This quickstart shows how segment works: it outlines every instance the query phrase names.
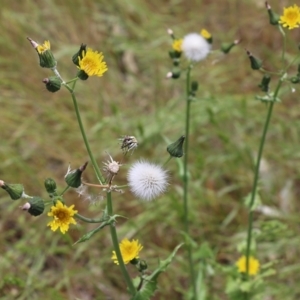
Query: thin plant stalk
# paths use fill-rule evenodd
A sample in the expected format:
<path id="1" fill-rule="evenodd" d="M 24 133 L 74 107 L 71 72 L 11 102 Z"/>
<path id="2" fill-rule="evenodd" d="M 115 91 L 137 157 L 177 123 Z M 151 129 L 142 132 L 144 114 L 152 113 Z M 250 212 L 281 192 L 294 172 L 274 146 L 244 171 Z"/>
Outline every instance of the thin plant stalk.
<path id="1" fill-rule="evenodd" d="M 253 227 L 253 216 L 254 212 L 252 208 L 255 200 L 257 190 L 259 175 L 260 165 L 267 134 L 273 110 L 274 105 L 276 101 L 283 79 L 283 75 L 279 80 L 275 91 L 273 96 L 273 100 L 268 105 L 268 110 L 266 120 L 263 129 L 262 137 L 260 143 L 255 167 L 253 185 L 252 189 L 250 202 L 249 206 L 248 221 L 247 241 L 246 250 L 246 275 L 249 276 L 249 262 L 251 247 Z"/>
<path id="2" fill-rule="evenodd" d="M 189 140 L 190 118 L 190 108 L 191 104 L 190 95 L 190 76 L 192 65 L 188 67 L 186 78 L 186 104 L 185 127 L 185 134 L 184 159 L 183 182 L 183 199 L 184 221 L 184 231 L 188 238 L 189 235 L 189 218 L 188 195 L 188 152 Z M 195 276 L 194 266 L 192 256 L 192 245 L 189 243 L 187 243 L 188 258 L 190 273 L 190 277 L 192 284 L 194 299 L 198 299 L 196 293 L 197 293 Z"/>
<path id="3" fill-rule="evenodd" d="M 136 294 L 136 290 L 128 273 L 123 260 L 120 249 L 117 234 L 116 229 L 114 224 L 110 224 L 110 231 L 113 244 L 115 251 L 119 264 L 122 274 L 126 282 L 128 288 L 131 295 L 135 295 Z M 113 210 L 111 192 L 107 192 L 107 211 L 108 215 L 112 216 L 113 214 Z"/>
<path id="4" fill-rule="evenodd" d="M 97 177 L 97 178 L 101 184 L 103 184 L 105 180 L 104 179 L 99 168 L 97 163 L 90 148 L 85 131 L 83 125 L 80 114 L 78 106 L 76 97 L 73 89 L 72 89 L 66 85 L 64 86 L 68 89 L 71 94 L 76 115 L 80 129 L 86 148 L 90 158 Z"/>
<path id="5" fill-rule="evenodd" d="M 89 145 L 83 125 L 78 107 L 76 97 L 73 89 L 66 85 L 65 86 L 71 94 L 77 118 L 82 136 L 93 166 L 97 177 L 101 185 L 105 182 L 98 165 L 93 155 Z M 121 271 L 127 285 L 129 291 L 131 295 L 136 295 L 136 290 L 133 284 L 125 266 L 119 246 L 117 234 L 116 229 L 114 224 L 110 224 L 110 231 L 114 249 L 118 260 Z M 113 216 L 113 212 L 111 192 L 107 192 L 107 213 L 109 216 Z"/>

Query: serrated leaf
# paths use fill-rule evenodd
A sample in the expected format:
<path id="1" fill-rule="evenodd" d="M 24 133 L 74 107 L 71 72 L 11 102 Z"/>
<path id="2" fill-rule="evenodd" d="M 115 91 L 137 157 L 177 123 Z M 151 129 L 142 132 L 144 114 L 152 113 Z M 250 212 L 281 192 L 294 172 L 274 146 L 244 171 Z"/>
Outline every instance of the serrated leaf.
<path id="1" fill-rule="evenodd" d="M 104 223 L 103 223 L 98 227 L 91 231 L 83 235 L 80 239 L 76 241 L 73 245 L 77 245 L 76 244 L 84 242 L 90 239 L 93 235 L 99 231 L 108 224 L 106 222 Z"/>
<path id="2" fill-rule="evenodd" d="M 264 96 L 258 96 L 258 94 L 255 98 L 256 100 L 260 100 L 262 102 L 281 102 L 280 98 L 276 97 L 275 99 L 272 93 L 270 94 L 268 94 Z"/>
<path id="3" fill-rule="evenodd" d="M 262 202 L 260 197 L 258 193 L 259 192 L 256 192 L 254 200 L 252 206 L 250 207 L 252 195 L 252 193 L 250 193 L 246 196 L 244 200 L 244 205 L 245 203 L 246 207 L 251 209 L 251 211 L 253 211 L 257 209 L 258 207 L 262 205 Z"/>
<path id="4" fill-rule="evenodd" d="M 141 288 L 131 299 L 132 300 L 149 300 L 154 294 L 157 288 L 157 280 L 159 276 L 162 272 L 166 271 L 167 268 L 172 261 L 176 254 L 178 250 L 183 244 L 179 244 L 173 251 L 166 260 L 159 261 L 159 265 L 157 269 L 153 271 L 151 275 L 145 276 L 141 279 L 142 281 L 143 279 L 144 283 Z"/>

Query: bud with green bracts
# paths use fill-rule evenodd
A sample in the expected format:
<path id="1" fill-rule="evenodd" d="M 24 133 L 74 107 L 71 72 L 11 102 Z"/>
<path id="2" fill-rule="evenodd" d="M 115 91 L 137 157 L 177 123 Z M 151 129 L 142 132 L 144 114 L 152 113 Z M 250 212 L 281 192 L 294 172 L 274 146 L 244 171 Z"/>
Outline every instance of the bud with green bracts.
<path id="1" fill-rule="evenodd" d="M 168 153 L 173 157 L 177 157 L 178 158 L 183 156 L 183 145 L 185 138 L 185 136 L 181 136 L 178 140 L 168 146 L 167 149 Z"/>
<path id="2" fill-rule="evenodd" d="M 12 200 L 17 200 L 21 198 L 24 194 L 24 188 L 22 184 L 10 184 L 3 182 L 5 181 L 0 180 L 0 187 L 6 191 L 10 196 Z"/>

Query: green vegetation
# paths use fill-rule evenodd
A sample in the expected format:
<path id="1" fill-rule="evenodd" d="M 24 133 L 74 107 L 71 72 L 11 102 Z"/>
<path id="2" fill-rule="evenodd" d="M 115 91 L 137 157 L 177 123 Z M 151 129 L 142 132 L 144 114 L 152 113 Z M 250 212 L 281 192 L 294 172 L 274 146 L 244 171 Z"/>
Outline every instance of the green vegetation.
<path id="1" fill-rule="evenodd" d="M 104 53 L 109 70 L 103 77 L 77 83 L 78 104 L 95 158 L 100 165 L 112 155 L 116 161 L 122 162 L 123 156 L 117 139 L 124 135 L 133 135 L 139 140 L 139 147 L 126 160 L 115 181 L 119 184 L 126 184 L 126 172 L 132 162 L 144 158 L 162 164 L 168 156 L 166 149 L 168 144 L 184 134 L 184 77 L 176 81 L 164 78 L 172 66 L 168 54 L 172 42 L 166 31 L 171 27 L 177 37 L 206 28 L 214 35 L 213 49 L 219 49 L 222 42 L 230 42 L 241 37 L 241 44 L 225 55 L 215 52 L 193 69 L 192 77 L 199 82 L 197 101 L 192 106 L 191 117 L 189 162 L 190 234 L 196 245 L 193 252 L 202 300 L 227 299 L 225 292 L 227 266 L 234 265 L 238 258 L 237 245 L 247 239 L 247 211 L 243 200 L 251 192 L 255 159 L 267 110 L 266 105 L 254 99 L 260 92 L 261 73 L 251 70 L 244 47 L 264 61 L 265 66 L 271 70 L 279 68 L 282 40 L 275 27 L 269 25 L 266 10 L 259 1 L 222 0 L 212 1 L 137 1 L 69 1 L 4 1 L 1 8 L 0 72 L 0 138 L 0 179 L 13 183 L 22 183 L 27 194 L 47 198 L 43 180 L 52 176 L 60 187 L 65 187 L 64 179 L 69 163 L 74 169 L 89 159 L 80 134 L 71 98 L 65 89 L 53 94 L 48 92 L 42 81 L 50 72 L 39 67 L 37 55 L 26 38 L 28 36 L 41 43 L 49 39 L 61 73 L 65 78 L 71 78 L 77 73 L 71 58 L 82 42 Z M 103 229 L 87 242 L 73 245 L 82 235 L 96 227 L 79 222 L 64 235 L 50 231 L 47 214 L 35 218 L 18 208 L 27 201 L 12 201 L 2 189 L 0 195 L 0 299 L 122 299 L 129 299 L 120 270 L 111 260 L 113 250 L 108 228 Z M 275 262 L 276 274 L 266 279 L 268 283 L 264 296 L 270 296 L 275 300 L 300 298 L 300 288 L 298 284 L 300 278 L 298 222 L 300 173 L 297 163 L 299 159 L 300 115 L 296 105 L 299 98 L 299 84 L 294 84 L 295 93 L 286 85 L 281 91 L 281 103 L 275 104 L 263 156 L 259 192 L 265 209 L 254 214 L 254 233 L 261 233 L 258 245 L 258 257 L 261 264 Z M 114 211 L 129 219 L 117 219 L 118 237 L 138 238 L 144 247 L 139 257 L 147 259 L 149 271 L 155 269 L 158 259 L 166 259 L 177 245 L 186 241 L 183 234 L 182 183 L 179 178 L 179 168 L 175 160 L 168 164 L 171 176 L 168 192 L 155 201 L 144 203 L 138 200 L 127 190 L 122 194 L 113 193 Z M 190 286 L 186 251 L 181 247 L 172 263 L 159 279 L 159 289 L 154 299 L 184 299 Z M 92 203 L 82 199 L 73 191 L 64 195 L 68 205 L 73 204 L 82 215 L 96 217 L 104 208 L 105 202 L 100 200 Z M 288 32 L 286 59 L 291 62 L 297 50 L 299 30 Z M 90 163 L 84 173 L 85 181 L 98 183 Z M 89 191 L 100 198 L 99 190 L 89 187 Z M 129 271 L 134 277 L 136 270 L 129 266 Z M 282 7 L 274 5 L 273 10 L 282 11 Z"/>

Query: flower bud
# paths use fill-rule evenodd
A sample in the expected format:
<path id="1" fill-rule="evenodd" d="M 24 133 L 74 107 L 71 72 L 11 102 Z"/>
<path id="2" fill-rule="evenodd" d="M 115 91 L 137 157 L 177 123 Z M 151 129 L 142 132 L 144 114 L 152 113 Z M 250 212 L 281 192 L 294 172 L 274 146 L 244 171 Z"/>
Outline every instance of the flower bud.
<path id="1" fill-rule="evenodd" d="M 171 36 L 172 39 L 175 39 L 174 33 L 172 29 L 167 29 L 167 33 Z"/>
<path id="2" fill-rule="evenodd" d="M 173 65 L 179 65 L 181 54 L 182 52 L 175 51 L 173 50 L 174 51 L 169 51 L 169 56 L 173 61 Z"/>
<path id="3" fill-rule="evenodd" d="M 265 74 L 262 79 L 261 83 L 258 85 L 261 89 L 264 92 L 268 92 L 269 88 L 269 85 L 271 78 L 269 74 Z"/>
<path id="4" fill-rule="evenodd" d="M 250 60 L 251 66 L 252 69 L 254 70 L 258 70 L 260 69 L 262 65 L 262 61 L 256 58 L 247 50 L 246 51 L 248 56 Z"/>
<path id="5" fill-rule="evenodd" d="M 137 267 L 139 271 L 139 272 L 143 272 L 143 271 L 147 270 L 148 267 L 146 261 L 144 260 L 140 260 L 137 266 Z"/>
<path id="6" fill-rule="evenodd" d="M 168 153 L 173 157 L 178 157 L 178 158 L 183 156 L 183 145 L 185 138 L 185 136 L 181 136 L 177 141 L 169 145 L 167 148 Z"/>
<path id="7" fill-rule="evenodd" d="M 267 0 L 265 4 L 268 11 L 269 19 L 270 24 L 273 25 L 278 25 L 278 21 L 280 20 L 280 16 L 272 11 L 271 7 L 268 3 Z"/>
<path id="8" fill-rule="evenodd" d="M 44 185 L 46 189 L 49 194 L 53 194 L 56 193 L 56 187 L 57 189 L 56 183 L 52 178 L 48 178 L 44 181 Z"/>
<path id="9" fill-rule="evenodd" d="M 194 81 L 191 83 L 191 92 L 196 93 L 198 89 L 198 82 Z"/>
<path id="10" fill-rule="evenodd" d="M 180 68 L 175 66 L 176 67 L 173 67 L 171 74 L 172 72 L 172 77 L 170 78 L 177 79 L 180 77 L 181 73 L 181 72 Z"/>
<path id="11" fill-rule="evenodd" d="M 83 57 L 83 51 L 86 51 L 86 46 L 85 44 L 81 44 L 80 49 L 72 56 L 72 60 L 75 65 L 79 66 L 79 56 L 81 60 Z"/>
<path id="12" fill-rule="evenodd" d="M 44 203 L 43 199 L 39 197 L 32 197 L 22 208 L 23 210 L 27 210 L 31 215 L 36 216 L 41 215 L 44 211 L 45 206 Z"/>
<path id="13" fill-rule="evenodd" d="M 86 163 L 79 168 L 75 170 L 70 170 L 70 166 L 67 173 L 65 176 L 65 180 L 68 185 L 69 186 L 74 188 L 78 188 L 81 184 L 81 176 L 86 167 L 88 163 L 87 161 Z"/>
<path id="14" fill-rule="evenodd" d="M 295 76 L 291 78 L 290 79 L 291 83 L 296 84 L 300 82 L 300 77 L 296 76 Z"/>
<path id="15" fill-rule="evenodd" d="M 230 43 L 222 43 L 221 46 L 221 50 L 224 54 L 228 54 L 230 52 L 232 48 L 238 44 L 239 44 L 240 40 L 235 40 L 234 42 Z"/>
<path id="16" fill-rule="evenodd" d="M 35 48 L 38 53 L 40 61 L 40 66 L 44 68 L 52 68 L 56 67 L 56 61 L 50 49 L 50 43 L 49 41 L 45 41 L 43 45 L 40 45 L 34 41 L 30 38 L 27 38 L 30 42 L 33 47 Z"/>
<path id="17" fill-rule="evenodd" d="M 137 258 L 132 258 L 134 259 L 130 260 L 130 263 L 137 266 L 138 265 L 140 260 Z"/>
<path id="18" fill-rule="evenodd" d="M 145 260 L 141 259 L 139 263 L 139 271 L 142 272 L 148 269 L 148 266 Z"/>
<path id="19" fill-rule="evenodd" d="M 0 187 L 2 187 L 10 196 L 12 200 L 17 200 L 21 198 L 24 194 L 24 188 L 22 184 L 8 184 L 1 180 L 0 181 Z"/>
<path id="20" fill-rule="evenodd" d="M 60 90 L 61 86 L 61 80 L 56 76 L 51 76 L 51 77 L 43 79 L 43 83 L 45 83 L 45 85 L 48 91 L 53 92 L 53 93 L 59 90 Z"/>

